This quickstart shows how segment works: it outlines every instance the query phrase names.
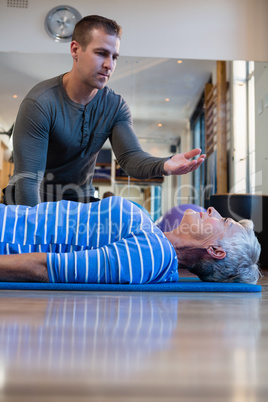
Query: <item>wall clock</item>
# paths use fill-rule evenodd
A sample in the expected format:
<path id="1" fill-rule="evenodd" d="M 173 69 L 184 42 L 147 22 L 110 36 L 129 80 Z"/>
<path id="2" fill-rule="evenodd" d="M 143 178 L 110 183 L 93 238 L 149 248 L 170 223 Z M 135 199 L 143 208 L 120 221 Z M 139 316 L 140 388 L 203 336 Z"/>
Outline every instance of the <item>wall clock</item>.
<path id="1" fill-rule="evenodd" d="M 55 41 L 60 42 L 66 42 L 71 41 L 72 35 L 75 25 L 82 17 L 80 13 L 77 10 L 70 6 L 57 6 L 50 10 L 47 15 L 45 19 L 45 27 L 46 31 Z"/>

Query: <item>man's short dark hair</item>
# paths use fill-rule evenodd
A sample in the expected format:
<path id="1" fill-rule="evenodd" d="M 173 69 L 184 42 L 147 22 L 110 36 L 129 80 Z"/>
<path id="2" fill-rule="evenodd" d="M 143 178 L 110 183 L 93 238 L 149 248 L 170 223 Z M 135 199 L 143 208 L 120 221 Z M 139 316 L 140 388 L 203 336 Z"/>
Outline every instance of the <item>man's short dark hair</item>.
<path id="1" fill-rule="evenodd" d="M 98 15 L 91 15 L 83 18 L 79 21 L 76 25 L 73 32 L 72 39 L 78 42 L 81 46 L 83 50 L 87 47 L 91 40 L 91 33 L 93 29 L 103 29 L 107 34 L 116 36 L 121 40 L 122 28 L 115 21 Z"/>

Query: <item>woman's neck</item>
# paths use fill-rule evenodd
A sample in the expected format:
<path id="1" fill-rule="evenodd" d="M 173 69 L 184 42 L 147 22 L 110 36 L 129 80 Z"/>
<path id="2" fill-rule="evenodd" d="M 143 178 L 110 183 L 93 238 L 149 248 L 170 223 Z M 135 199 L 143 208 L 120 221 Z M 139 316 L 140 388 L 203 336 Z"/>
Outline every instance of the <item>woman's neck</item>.
<path id="1" fill-rule="evenodd" d="M 171 232 L 164 232 L 164 234 L 170 242 L 172 245 L 177 255 L 179 262 L 179 256 L 180 258 L 179 252 L 180 244 L 180 240 L 178 235 L 173 233 L 173 231 Z"/>
<path id="2" fill-rule="evenodd" d="M 180 234 L 178 228 L 170 232 L 164 232 L 164 236 L 165 235 L 172 245 L 176 253 L 178 259 L 178 263 L 182 265 L 190 267 L 197 261 L 202 258 L 207 254 L 206 249 L 201 245 L 197 247 L 189 242 L 189 240 L 184 238 L 183 234 Z"/>

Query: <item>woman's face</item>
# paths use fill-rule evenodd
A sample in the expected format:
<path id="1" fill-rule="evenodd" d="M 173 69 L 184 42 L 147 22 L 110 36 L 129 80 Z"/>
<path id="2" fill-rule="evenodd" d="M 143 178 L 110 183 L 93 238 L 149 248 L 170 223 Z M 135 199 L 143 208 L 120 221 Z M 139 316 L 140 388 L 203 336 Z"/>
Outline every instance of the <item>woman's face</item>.
<path id="1" fill-rule="evenodd" d="M 190 209 L 186 210 L 179 226 L 177 229 L 180 238 L 186 246 L 206 247 L 210 245 L 216 245 L 218 240 L 224 238 L 226 236 L 230 238 L 239 231 L 245 230 L 242 225 L 230 218 L 223 218 L 213 207 L 209 207 L 206 212 L 197 212 Z"/>

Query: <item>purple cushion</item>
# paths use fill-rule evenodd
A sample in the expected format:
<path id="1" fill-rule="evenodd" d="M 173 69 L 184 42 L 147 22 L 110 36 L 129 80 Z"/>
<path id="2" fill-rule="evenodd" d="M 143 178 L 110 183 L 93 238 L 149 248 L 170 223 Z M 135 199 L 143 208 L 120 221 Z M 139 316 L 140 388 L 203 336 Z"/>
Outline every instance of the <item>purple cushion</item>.
<path id="1" fill-rule="evenodd" d="M 200 206 L 193 204 L 182 204 L 172 208 L 163 215 L 160 221 L 157 226 L 164 232 L 168 232 L 173 230 L 177 227 L 178 227 L 180 223 L 184 213 L 187 209 L 191 209 L 198 212 L 204 212 L 207 210 L 206 209 Z"/>

